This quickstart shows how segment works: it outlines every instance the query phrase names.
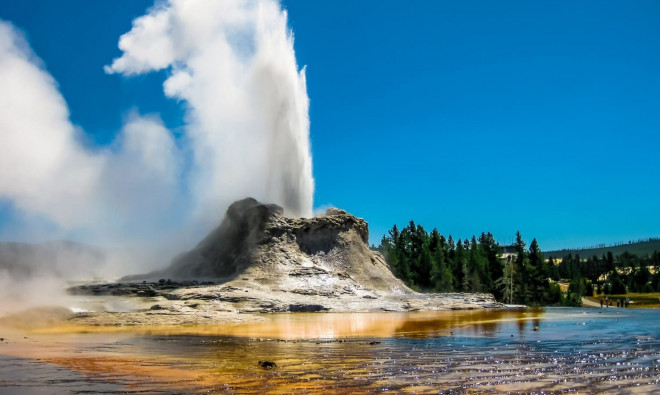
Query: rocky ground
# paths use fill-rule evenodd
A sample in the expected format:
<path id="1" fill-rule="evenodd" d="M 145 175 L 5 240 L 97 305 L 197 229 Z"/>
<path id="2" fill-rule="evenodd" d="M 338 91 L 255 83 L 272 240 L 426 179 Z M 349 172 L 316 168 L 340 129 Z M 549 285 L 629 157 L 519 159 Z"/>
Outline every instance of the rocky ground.
<path id="1" fill-rule="evenodd" d="M 393 293 L 366 289 L 359 284 L 336 285 L 325 288 L 296 288 L 273 290 L 249 277 L 242 277 L 226 283 L 219 284 L 178 282 L 119 283 L 86 285 L 73 288 L 70 292 L 101 297 L 108 295 L 140 298 L 145 308 L 130 312 L 86 312 L 71 314 L 68 318 L 72 323 L 84 325 L 154 325 L 209 324 L 258 320 L 261 313 L 314 312 L 375 312 L 398 311 L 437 311 L 444 310 L 502 308 L 502 304 L 495 302 L 490 294 L 464 294 L 460 293 L 444 294 Z M 347 278 L 346 283 L 352 282 Z"/>
<path id="2" fill-rule="evenodd" d="M 156 272 L 125 278 L 121 283 L 87 284 L 69 288 L 70 294 L 95 297 L 114 296 L 140 299 L 145 307 L 129 312 L 86 312 L 71 315 L 70 322 L 84 325 L 131 325 L 208 324 L 259 319 L 261 313 L 314 312 L 432 311 L 455 309 L 505 308 L 488 294 L 422 294 L 413 291 L 392 275 L 383 257 L 368 247 L 368 227 L 365 221 L 342 210 L 330 209 L 325 215 L 304 219 L 286 217 L 279 206 L 262 204 L 252 199 L 245 199 L 231 205 L 222 224 L 192 250 L 177 257 L 168 268 Z"/>

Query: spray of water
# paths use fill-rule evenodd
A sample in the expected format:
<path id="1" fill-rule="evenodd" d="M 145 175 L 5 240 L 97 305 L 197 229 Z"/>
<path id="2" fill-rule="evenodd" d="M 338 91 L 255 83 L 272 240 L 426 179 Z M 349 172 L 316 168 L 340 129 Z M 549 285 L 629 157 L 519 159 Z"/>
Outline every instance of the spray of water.
<path id="1" fill-rule="evenodd" d="M 171 75 L 164 83 L 165 94 L 185 102 L 188 110 L 187 134 L 192 148 L 194 165 L 191 183 L 198 204 L 206 212 L 209 207 L 223 208 L 238 196 L 254 196 L 260 200 L 281 204 L 291 215 L 308 216 L 312 214 L 313 185 L 309 141 L 308 101 L 304 70 L 298 72 L 291 34 L 287 27 L 287 16 L 275 1 L 201 1 L 174 0 L 154 8 L 146 15 L 135 20 L 131 31 L 121 37 L 118 45 L 124 54 L 105 69 L 109 73 L 138 74 L 167 68 L 171 69 Z"/>
<path id="2" fill-rule="evenodd" d="M 22 232 L 60 238 L 78 235 L 98 244 L 165 251 L 167 255 L 185 248 L 217 224 L 231 202 L 248 196 L 283 206 L 287 215 L 311 216 L 314 190 L 309 138 L 308 101 L 304 68 L 297 67 L 287 15 L 276 0 L 172 0 L 158 3 L 133 22 L 133 28 L 118 39 L 122 55 L 105 67 L 105 73 L 127 76 L 167 69 L 163 93 L 185 106 L 185 135 L 175 138 L 156 114 L 130 113 L 112 145 L 91 152 L 78 141 L 84 132 L 70 122 L 67 105 L 55 82 L 19 32 L 10 23 L 0 21 L 0 119 L 0 198 L 22 214 Z M 133 273 L 148 269 L 130 262 Z M 163 266 L 164 255 L 152 260 Z M 141 254 L 140 262 L 151 261 Z"/>

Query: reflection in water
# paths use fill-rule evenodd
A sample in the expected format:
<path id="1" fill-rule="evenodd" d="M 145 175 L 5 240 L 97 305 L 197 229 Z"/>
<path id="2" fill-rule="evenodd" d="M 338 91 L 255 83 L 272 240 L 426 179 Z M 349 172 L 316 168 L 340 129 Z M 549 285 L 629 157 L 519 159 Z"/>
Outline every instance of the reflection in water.
<path id="1" fill-rule="evenodd" d="M 478 391 L 501 392 L 511 391 L 562 392 L 652 392 L 658 390 L 660 370 L 660 337 L 657 326 L 660 310 L 634 310 L 604 314 L 598 309 L 549 309 L 520 311 L 476 311 L 399 314 L 290 314 L 271 316 L 263 323 L 227 325 L 221 327 L 151 328 L 151 334 L 126 332 L 77 335 L 40 335 L 0 346 L 0 354 L 39 358 L 87 380 L 101 380 L 92 390 L 103 391 L 101 384 L 110 382 L 132 391 L 213 392 L 300 392 L 346 393 L 390 391 L 399 392 Z M 0 389 L 24 389 L 25 382 L 18 375 L 0 378 Z M 41 379 L 43 387 L 58 380 L 58 374 L 45 370 Z M 277 368 L 264 369 L 257 365 L 258 360 L 276 361 Z M 13 358 L 15 366 L 35 360 Z M 6 372 L 5 360 L 0 357 L 0 372 Z M 72 380 L 70 375 L 61 374 L 62 380 Z"/>
<path id="2" fill-rule="evenodd" d="M 486 336 L 494 337 L 499 325 L 516 322 L 520 331 L 524 330 L 525 324 L 528 320 L 536 320 L 543 315 L 543 310 L 536 309 L 534 310 L 492 310 L 488 311 L 480 310 L 465 311 L 437 312 L 423 314 L 403 315 L 401 325 L 394 331 L 394 336 L 414 337 L 419 338 L 451 335 L 455 332 L 460 332 L 465 335 Z"/>

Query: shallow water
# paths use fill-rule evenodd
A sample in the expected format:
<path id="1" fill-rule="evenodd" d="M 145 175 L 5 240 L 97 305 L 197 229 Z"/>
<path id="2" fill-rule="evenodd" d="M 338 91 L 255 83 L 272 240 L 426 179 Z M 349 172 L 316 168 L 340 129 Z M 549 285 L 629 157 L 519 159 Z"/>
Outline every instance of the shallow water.
<path id="1" fill-rule="evenodd" d="M 660 393 L 660 310 L 550 308 L 536 311 L 460 311 L 427 313 L 299 314 L 269 315 L 266 322 L 205 327 L 150 328 L 146 330 L 109 332 L 29 334 L 27 340 L 16 336 L 0 346 L 0 392 L 45 393 L 55 388 L 60 392 L 179 392 L 264 393 L 317 392 L 330 393 L 383 392 L 555 392 Z M 266 370 L 256 364 L 260 360 L 275 361 L 278 367 Z"/>

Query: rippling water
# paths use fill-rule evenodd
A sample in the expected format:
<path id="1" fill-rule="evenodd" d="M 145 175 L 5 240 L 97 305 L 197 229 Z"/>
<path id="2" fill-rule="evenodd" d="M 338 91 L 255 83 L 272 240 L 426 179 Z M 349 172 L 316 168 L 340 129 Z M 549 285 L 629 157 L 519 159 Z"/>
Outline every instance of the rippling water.
<path id="1" fill-rule="evenodd" d="M 546 392 L 660 393 L 660 310 L 630 309 L 585 309 L 553 308 L 539 311 L 439 312 L 431 313 L 307 314 L 270 315 L 267 322 L 213 327 L 151 328 L 147 330 L 104 333 L 32 335 L 0 344 L 0 392 L 14 393 L 87 392 L 190 392 L 263 393 L 318 392 L 329 393 L 384 392 Z M 263 369 L 256 363 L 260 360 L 274 361 L 277 365 L 274 369 Z"/>

